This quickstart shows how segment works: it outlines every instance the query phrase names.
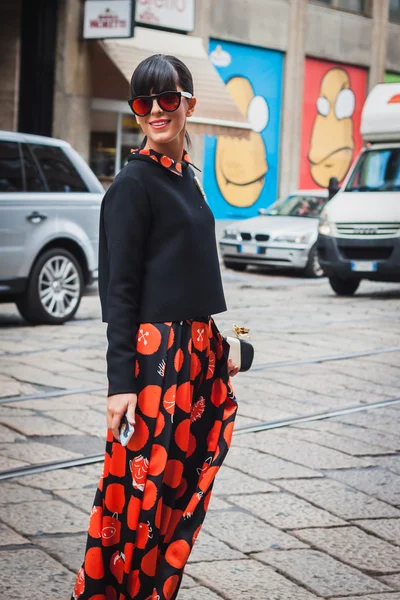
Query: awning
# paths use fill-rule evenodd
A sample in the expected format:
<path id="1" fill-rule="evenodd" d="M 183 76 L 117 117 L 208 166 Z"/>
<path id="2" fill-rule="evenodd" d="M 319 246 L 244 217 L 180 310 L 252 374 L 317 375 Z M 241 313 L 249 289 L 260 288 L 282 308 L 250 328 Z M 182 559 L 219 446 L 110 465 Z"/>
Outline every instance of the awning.
<path id="1" fill-rule="evenodd" d="M 216 70 L 209 60 L 201 38 L 186 35 L 170 33 L 145 28 L 135 27 L 135 37 L 127 39 L 110 39 L 99 42 L 105 52 L 129 83 L 136 66 L 144 59 L 156 53 L 175 55 L 185 63 L 192 72 L 197 103 L 195 114 L 188 122 L 193 133 L 239 137 L 247 137 L 252 128 L 237 106 Z"/>

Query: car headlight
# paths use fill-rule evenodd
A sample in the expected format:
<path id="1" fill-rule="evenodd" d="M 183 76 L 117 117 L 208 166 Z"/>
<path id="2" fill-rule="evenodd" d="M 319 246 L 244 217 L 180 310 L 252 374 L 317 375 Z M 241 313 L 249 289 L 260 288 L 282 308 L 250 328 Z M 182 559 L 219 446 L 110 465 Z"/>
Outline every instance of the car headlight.
<path id="1" fill-rule="evenodd" d="M 309 237 L 309 235 L 308 234 L 304 235 L 288 234 L 283 234 L 275 238 L 275 241 L 296 244 L 303 244 L 307 242 Z"/>
<path id="2" fill-rule="evenodd" d="M 330 235 L 332 232 L 332 227 L 330 222 L 328 221 L 327 214 L 323 211 L 320 218 L 319 223 L 319 233 L 322 235 Z"/>
<path id="3" fill-rule="evenodd" d="M 237 240 L 238 238 L 238 232 L 237 230 L 228 228 L 229 229 L 225 229 L 224 232 L 223 238 L 226 239 Z"/>

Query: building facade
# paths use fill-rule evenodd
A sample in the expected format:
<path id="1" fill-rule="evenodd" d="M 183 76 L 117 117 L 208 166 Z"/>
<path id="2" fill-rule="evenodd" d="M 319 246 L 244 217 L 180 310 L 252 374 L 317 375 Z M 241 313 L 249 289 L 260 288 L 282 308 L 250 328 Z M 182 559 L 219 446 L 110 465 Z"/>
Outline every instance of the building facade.
<path id="1" fill-rule="evenodd" d="M 195 65 L 200 64 L 194 38 L 201 40 L 210 62 L 248 124 L 245 137 L 233 137 L 228 125 L 240 120 L 224 98 L 206 67 L 198 77 L 203 86 L 208 81 L 211 88 L 201 90 L 207 110 L 200 122 L 192 126 L 193 160 L 203 169 L 203 183 L 216 218 L 240 218 L 257 214 L 258 208 L 269 206 L 277 197 L 297 189 L 326 187 L 331 176 L 341 182 L 362 144 L 359 131 L 361 109 L 367 93 L 378 82 L 400 80 L 400 0 L 196 0 L 193 26 L 181 32 L 177 26 L 173 34 L 153 32 L 150 18 L 146 29 L 136 28 L 135 43 L 122 47 L 115 43 L 104 44 L 83 38 L 84 0 L 2 0 L 3 18 L 0 24 L 1 63 L 0 128 L 55 136 L 68 140 L 89 162 L 106 186 L 122 165 L 129 150 L 140 142 L 140 132 L 126 102 L 129 95 L 128 72 L 133 70 L 144 46 L 151 41 L 154 52 L 163 52 L 176 43 Z M 170 11 L 183 9 L 189 0 L 169 1 L 137 0 L 137 5 L 151 16 L 153 4 Z M 131 59 L 121 64 L 127 51 Z"/>

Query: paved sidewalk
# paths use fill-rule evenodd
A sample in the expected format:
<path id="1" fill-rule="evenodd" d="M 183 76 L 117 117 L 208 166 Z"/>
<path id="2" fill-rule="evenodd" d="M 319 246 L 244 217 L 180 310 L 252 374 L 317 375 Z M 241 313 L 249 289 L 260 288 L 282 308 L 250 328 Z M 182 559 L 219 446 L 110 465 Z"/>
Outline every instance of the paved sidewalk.
<path id="1" fill-rule="evenodd" d="M 223 272 L 230 311 L 216 320 L 222 330 L 234 322 L 249 325 L 256 348 L 256 369 L 233 380 L 240 407 L 232 447 L 216 481 L 209 511 L 186 569 L 179 600 L 310 600 L 320 598 L 341 598 L 365 600 L 400 600 L 400 404 L 342 415 L 331 419 L 253 433 L 240 433 L 240 427 L 399 398 L 400 361 L 399 285 L 363 283 L 355 298 L 335 298 L 326 282 L 251 273 Z M 0 405 L 0 470 L 103 453 L 105 430 L 105 395 L 104 326 L 99 321 L 98 298 L 91 296 L 84 299 L 76 321 L 59 328 L 23 326 L 12 305 L 0 306 L 0 397 L 9 399 Z M 0 600 L 68 600 L 83 554 L 89 513 L 102 464 L 96 464 L 0 481 Z M 59 391 L 82 390 L 77 394 L 53 396 Z"/>

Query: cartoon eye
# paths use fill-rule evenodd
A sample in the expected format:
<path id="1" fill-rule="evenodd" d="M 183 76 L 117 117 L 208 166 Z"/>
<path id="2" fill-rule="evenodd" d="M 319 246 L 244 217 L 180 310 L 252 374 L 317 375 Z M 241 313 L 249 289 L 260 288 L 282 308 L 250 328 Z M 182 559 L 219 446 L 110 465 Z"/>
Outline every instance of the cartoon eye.
<path id="1" fill-rule="evenodd" d="M 259 133 L 263 131 L 267 125 L 269 120 L 269 110 L 268 105 L 264 97 L 260 96 L 255 96 L 251 101 L 249 105 L 247 114 L 247 118 L 252 128 L 255 132 Z"/>
<path id="2" fill-rule="evenodd" d="M 355 106 L 355 95 L 351 89 L 342 89 L 338 95 L 335 104 L 335 111 L 336 117 L 340 120 L 346 118 L 350 118 L 353 114 Z"/>
<path id="3" fill-rule="evenodd" d="M 331 108 L 329 100 L 325 97 L 322 96 L 317 99 L 317 101 L 316 105 L 318 113 L 323 116 L 328 116 Z"/>

